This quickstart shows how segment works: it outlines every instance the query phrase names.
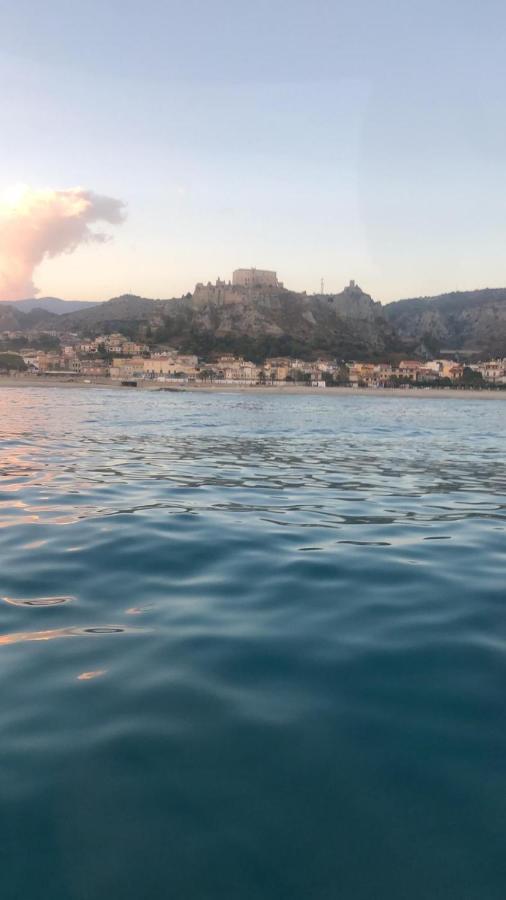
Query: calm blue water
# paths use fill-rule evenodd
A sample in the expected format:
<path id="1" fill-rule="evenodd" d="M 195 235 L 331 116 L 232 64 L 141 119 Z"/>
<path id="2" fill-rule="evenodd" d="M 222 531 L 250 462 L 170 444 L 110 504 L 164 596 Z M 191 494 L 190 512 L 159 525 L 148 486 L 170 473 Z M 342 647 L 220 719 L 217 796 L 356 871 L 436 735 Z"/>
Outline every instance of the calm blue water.
<path id="1" fill-rule="evenodd" d="M 9 388 L 0 391 L 0 895 L 3 900 L 216 900 L 490 900 L 505 897 L 506 769 L 506 402 L 385 397 L 255 396 Z"/>

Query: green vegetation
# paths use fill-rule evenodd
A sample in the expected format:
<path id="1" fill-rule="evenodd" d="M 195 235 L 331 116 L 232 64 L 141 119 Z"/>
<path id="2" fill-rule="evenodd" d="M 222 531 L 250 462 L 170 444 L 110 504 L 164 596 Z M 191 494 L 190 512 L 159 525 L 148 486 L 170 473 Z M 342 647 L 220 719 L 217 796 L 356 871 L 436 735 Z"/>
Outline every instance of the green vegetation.
<path id="1" fill-rule="evenodd" d="M 44 333 L 42 333 L 34 337 L 25 336 L 13 338 L 6 338 L 0 342 L 0 352 L 15 352 L 23 348 L 28 348 L 35 351 L 47 351 L 60 349 L 60 341 L 58 337 Z"/>
<path id="2" fill-rule="evenodd" d="M 279 337 L 268 335 L 251 336 L 242 334 L 217 335 L 211 331 L 195 330 L 192 326 L 188 316 L 183 313 L 172 317 L 165 316 L 163 325 L 152 329 L 152 342 L 156 344 L 173 344 L 181 353 L 194 354 L 203 358 L 210 358 L 224 354 L 240 356 L 259 364 L 269 357 L 280 356 L 288 356 L 306 359 L 313 357 L 314 351 L 306 342 L 292 338 L 286 335 Z"/>
<path id="3" fill-rule="evenodd" d="M 54 350 L 59 350 L 61 345 L 60 339 L 56 336 L 45 333 L 41 333 L 37 338 L 32 338 L 27 345 L 34 350 L 49 351 Z M 23 346 L 27 346 L 26 342 Z"/>
<path id="4" fill-rule="evenodd" d="M 91 358 L 97 358 L 101 360 L 105 361 L 109 364 L 112 364 L 113 355 L 105 346 L 102 342 L 98 346 L 95 354 L 87 354 Z M 115 355 L 121 355 L 120 353 Z"/>
<path id="5" fill-rule="evenodd" d="M 466 366 L 463 371 L 463 373 L 460 380 L 460 384 L 466 387 L 473 387 L 478 388 L 485 387 L 486 383 L 483 378 L 482 374 Z"/>
<path id="6" fill-rule="evenodd" d="M 25 371 L 27 367 L 22 358 L 22 357 L 14 353 L 2 352 L 0 355 L 0 371 Z"/>
<path id="7" fill-rule="evenodd" d="M 309 384 L 311 380 L 311 376 L 310 373 L 303 372 L 298 370 L 294 370 L 293 373 L 288 375 L 286 379 L 287 382 L 304 383 Z"/>
<path id="8" fill-rule="evenodd" d="M 349 371 L 346 365 L 342 364 L 336 373 L 323 373 L 322 377 L 325 382 L 327 387 L 349 385 Z"/>

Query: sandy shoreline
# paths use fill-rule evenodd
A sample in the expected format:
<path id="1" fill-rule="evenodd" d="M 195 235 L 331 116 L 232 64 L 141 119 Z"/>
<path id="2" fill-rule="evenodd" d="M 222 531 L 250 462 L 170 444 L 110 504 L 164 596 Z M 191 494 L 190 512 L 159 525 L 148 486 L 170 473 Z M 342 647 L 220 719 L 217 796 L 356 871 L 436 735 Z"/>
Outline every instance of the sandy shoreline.
<path id="1" fill-rule="evenodd" d="M 137 388 L 124 386 L 117 382 L 107 379 L 99 379 L 86 381 L 82 379 L 38 376 L 5 376 L 0 376 L 0 388 L 32 387 L 36 388 L 57 387 L 61 388 L 104 389 L 125 391 L 134 390 L 138 391 L 165 392 L 239 393 L 261 395 L 288 395 L 351 396 L 418 398 L 493 399 L 506 401 L 506 390 L 478 390 L 443 388 L 379 388 L 358 388 L 336 387 L 321 388 L 290 384 L 262 385 L 189 384 L 185 385 L 164 384 L 159 382 L 139 381 Z"/>

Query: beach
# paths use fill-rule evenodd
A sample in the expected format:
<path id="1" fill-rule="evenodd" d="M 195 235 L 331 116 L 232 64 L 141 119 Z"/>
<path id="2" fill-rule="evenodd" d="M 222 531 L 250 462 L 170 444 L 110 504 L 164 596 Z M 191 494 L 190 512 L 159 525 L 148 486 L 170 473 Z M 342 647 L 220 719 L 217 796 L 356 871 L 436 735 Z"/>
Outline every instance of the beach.
<path id="1" fill-rule="evenodd" d="M 178 392 L 231 393 L 296 395 L 357 396 L 377 397 L 384 398 L 389 396 L 398 397 L 428 398 L 487 399 L 506 400 L 506 390 L 488 389 L 410 387 L 406 388 L 357 388 L 341 386 L 325 388 L 279 382 L 274 384 L 264 385 L 209 383 L 195 383 L 179 384 L 172 382 L 145 381 L 139 380 L 136 387 L 125 385 L 115 379 L 86 379 L 70 376 L 48 376 L 0 375 L 0 388 L 25 387 L 53 387 L 66 388 L 130 390 L 157 392 Z"/>

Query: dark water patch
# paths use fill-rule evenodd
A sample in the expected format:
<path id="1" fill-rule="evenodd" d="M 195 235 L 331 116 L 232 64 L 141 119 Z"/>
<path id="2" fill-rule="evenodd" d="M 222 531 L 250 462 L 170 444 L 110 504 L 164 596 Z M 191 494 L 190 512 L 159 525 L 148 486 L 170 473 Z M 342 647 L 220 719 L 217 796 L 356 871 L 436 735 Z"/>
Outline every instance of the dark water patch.
<path id="1" fill-rule="evenodd" d="M 348 544 L 358 546 L 391 546 L 391 543 L 387 541 L 368 541 L 340 540 L 335 543 L 342 544 Z"/>

